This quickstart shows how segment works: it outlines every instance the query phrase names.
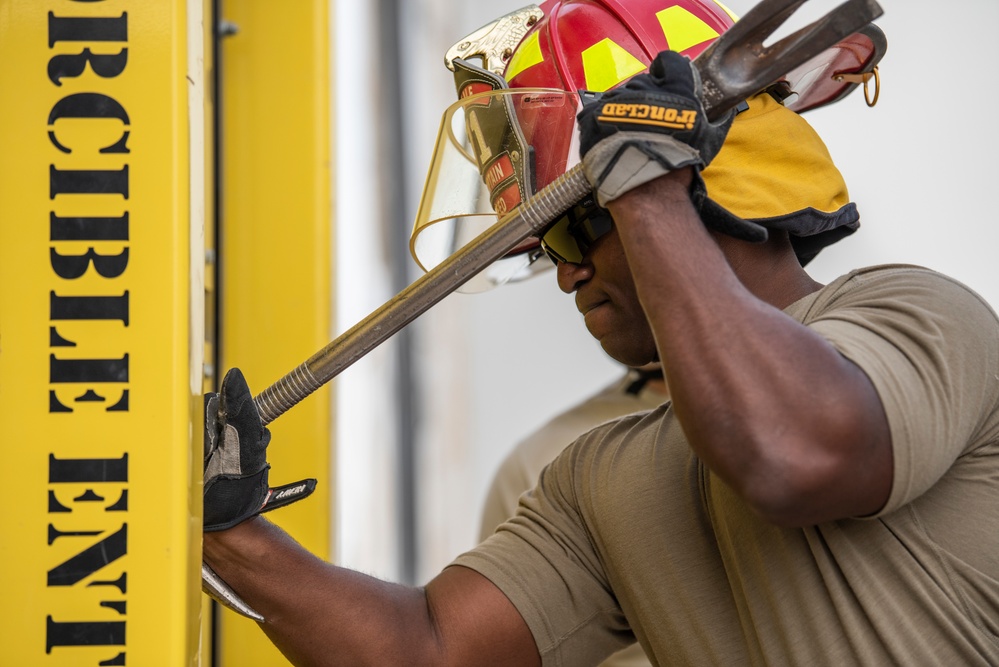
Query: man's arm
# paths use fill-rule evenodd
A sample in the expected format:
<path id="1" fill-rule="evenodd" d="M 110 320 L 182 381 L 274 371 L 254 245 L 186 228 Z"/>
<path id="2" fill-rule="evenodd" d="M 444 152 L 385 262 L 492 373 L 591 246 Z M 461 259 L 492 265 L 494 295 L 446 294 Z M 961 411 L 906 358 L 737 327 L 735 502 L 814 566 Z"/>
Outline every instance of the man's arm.
<path id="1" fill-rule="evenodd" d="M 448 568 L 424 589 L 391 584 L 332 565 L 315 557 L 260 514 L 302 498 L 314 487 L 314 480 L 275 489 L 270 488 L 266 450 L 270 440 L 242 373 L 236 368 L 228 370 L 218 393 L 205 396 L 205 528 L 203 550 L 205 561 L 248 605 L 266 618 L 261 628 L 295 665 L 536 665 L 541 663 L 531 632 L 514 606 L 495 585 L 472 570 L 460 567 Z"/>
<path id="2" fill-rule="evenodd" d="M 461 665 L 541 665 L 532 634 L 516 609 L 498 588 L 479 574 L 464 567 L 448 567 L 424 588 L 414 588 L 386 582 L 324 562 L 306 551 L 278 527 L 258 515 L 226 531 L 205 533 L 204 558 L 241 597 L 267 619 L 261 627 L 280 650 L 296 665 Z"/>
<path id="3" fill-rule="evenodd" d="M 817 287 L 798 266 L 786 238 L 774 238 L 761 247 L 707 231 L 689 197 L 690 169 L 683 169 L 634 189 L 609 204 L 641 301 L 655 335 L 677 416 L 696 454 L 768 519 L 783 525 L 805 525 L 877 512 L 888 499 L 892 478 L 891 436 L 879 398 L 868 377 L 820 336 L 779 310 Z M 746 287 L 767 295 L 766 302 Z"/>
<path id="4" fill-rule="evenodd" d="M 801 269 L 785 232 L 771 233 L 710 204 L 700 172 L 720 150 L 735 113 L 710 121 L 701 103 L 700 79 L 690 61 L 676 53 L 662 52 L 648 70 L 584 108 L 579 115 L 580 143 L 584 169 L 600 204 L 610 209 L 641 306 L 650 324 L 677 415 L 692 448 L 702 460 L 765 517 L 778 524 L 799 526 L 877 512 L 889 497 L 893 473 L 890 432 L 879 397 L 868 377 L 819 335 L 781 312 L 785 307 L 821 287 Z"/>

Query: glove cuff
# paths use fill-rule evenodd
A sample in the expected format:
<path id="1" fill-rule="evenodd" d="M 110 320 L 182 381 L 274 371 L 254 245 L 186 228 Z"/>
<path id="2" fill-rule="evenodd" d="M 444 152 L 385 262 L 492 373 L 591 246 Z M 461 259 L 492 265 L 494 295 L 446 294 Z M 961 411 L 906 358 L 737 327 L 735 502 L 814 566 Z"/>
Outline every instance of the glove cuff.
<path id="1" fill-rule="evenodd" d="M 603 207 L 631 190 L 673 171 L 694 165 L 696 171 L 703 167 L 703 162 L 697 150 L 669 136 L 632 132 L 619 132 L 600 141 L 583 157 L 583 171 L 590 183 L 594 184 L 594 190 L 598 203 Z"/>

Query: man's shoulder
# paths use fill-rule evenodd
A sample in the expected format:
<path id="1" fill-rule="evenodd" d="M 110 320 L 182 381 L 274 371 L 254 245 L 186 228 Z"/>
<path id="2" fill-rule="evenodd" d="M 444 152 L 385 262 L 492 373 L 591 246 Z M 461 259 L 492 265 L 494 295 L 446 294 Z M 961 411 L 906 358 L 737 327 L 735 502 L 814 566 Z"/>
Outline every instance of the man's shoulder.
<path id="1" fill-rule="evenodd" d="M 883 264 L 856 269 L 842 276 L 828 285 L 825 290 L 842 291 L 857 289 L 913 290 L 930 287 L 936 294 L 941 290 L 965 294 L 985 304 L 984 300 L 971 288 L 956 278 L 927 267 L 909 264 Z"/>
<path id="2" fill-rule="evenodd" d="M 822 288 L 787 308 L 787 312 L 800 321 L 807 323 L 841 309 L 875 307 L 882 310 L 909 309 L 916 308 L 991 322 L 997 322 L 996 314 L 990 305 L 974 290 L 955 278 L 926 267 L 907 264 L 886 264 L 860 268 L 843 275 Z"/>

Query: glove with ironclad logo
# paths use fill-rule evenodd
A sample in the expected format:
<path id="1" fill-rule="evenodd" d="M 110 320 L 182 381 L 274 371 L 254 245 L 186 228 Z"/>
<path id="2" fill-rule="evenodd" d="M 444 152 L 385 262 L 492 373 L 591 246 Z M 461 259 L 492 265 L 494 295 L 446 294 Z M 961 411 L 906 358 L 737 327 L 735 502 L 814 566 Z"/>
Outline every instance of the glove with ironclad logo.
<path id="1" fill-rule="evenodd" d="M 225 375 L 219 392 L 205 395 L 204 484 L 204 532 L 226 530 L 255 515 L 281 507 L 305 498 L 313 492 L 316 486 L 316 479 L 308 479 L 272 489 L 268 484 L 269 465 L 266 460 L 266 449 L 270 440 L 270 432 L 263 425 L 242 372 L 234 367 Z"/>
<path id="2" fill-rule="evenodd" d="M 734 110 L 715 123 L 709 120 L 701 101 L 701 83 L 697 70 L 688 58 L 672 51 L 663 51 L 653 61 L 648 72 L 634 77 L 623 86 L 603 94 L 597 101 L 586 104 L 578 115 L 583 171 L 593 188 L 599 204 L 603 206 L 633 189 L 675 170 L 692 167 L 694 171 L 690 197 L 706 225 L 716 230 L 747 241 L 759 242 L 767 240 L 766 228 L 739 218 L 709 199 L 700 173 L 719 152 L 735 116 Z"/>

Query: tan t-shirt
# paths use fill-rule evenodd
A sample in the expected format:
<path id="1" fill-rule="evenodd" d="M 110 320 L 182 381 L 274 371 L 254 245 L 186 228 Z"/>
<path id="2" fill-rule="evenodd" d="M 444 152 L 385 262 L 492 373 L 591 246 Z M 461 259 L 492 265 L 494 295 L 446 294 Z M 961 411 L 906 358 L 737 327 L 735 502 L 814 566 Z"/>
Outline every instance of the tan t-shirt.
<path id="1" fill-rule="evenodd" d="M 669 399 L 666 393 L 641 380 L 641 372 L 629 370 L 622 376 L 579 403 L 554 417 L 515 445 L 499 466 L 487 492 L 482 512 L 479 539 L 484 540 L 516 512 L 519 497 L 534 486 L 542 469 L 578 437 L 595 427 L 618 417 L 654 409 Z"/>
<path id="2" fill-rule="evenodd" d="M 659 388 L 661 381 L 641 381 L 641 371 L 629 370 L 626 374 L 578 404 L 553 418 L 516 445 L 500 465 L 487 493 L 484 505 L 480 533 L 480 541 L 486 539 L 500 525 L 516 513 L 519 497 L 534 486 L 542 469 L 580 435 L 605 422 L 618 417 L 656 408 L 669 398 L 664 388 Z M 648 667 L 649 661 L 639 645 L 635 643 L 601 662 L 601 667 Z"/>
<path id="3" fill-rule="evenodd" d="M 522 497 L 518 513 L 483 544 L 454 561 L 488 577 L 510 598 L 530 626 L 545 665 L 592 665 L 635 637 L 658 665 L 999 665 L 999 323 L 990 308 L 976 295 L 949 278 L 917 267 L 891 266 L 856 271 L 789 307 L 787 313 L 819 332 L 871 377 L 886 410 L 893 438 L 894 482 L 888 505 L 875 517 L 832 522 L 803 529 L 783 529 L 761 520 L 693 455 L 668 405 L 598 427 L 576 441 L 544 471 L 536 489 Z"/>

